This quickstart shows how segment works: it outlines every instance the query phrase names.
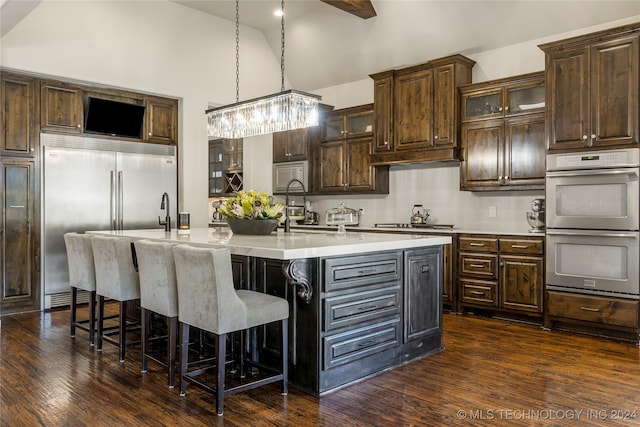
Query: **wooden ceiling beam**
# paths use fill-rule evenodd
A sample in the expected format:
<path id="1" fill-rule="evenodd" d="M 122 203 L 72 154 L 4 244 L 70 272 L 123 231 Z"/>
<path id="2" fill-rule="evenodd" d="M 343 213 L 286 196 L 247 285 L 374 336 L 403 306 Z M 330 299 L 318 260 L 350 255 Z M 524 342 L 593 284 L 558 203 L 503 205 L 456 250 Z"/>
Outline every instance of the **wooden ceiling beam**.
<path id="1" fill-rule="evenodd" d="M 320 0 L 323 2 L 359 17 L 363 19 L 366 19 L 377 16 L 376 12 L 370 0 Z"/>

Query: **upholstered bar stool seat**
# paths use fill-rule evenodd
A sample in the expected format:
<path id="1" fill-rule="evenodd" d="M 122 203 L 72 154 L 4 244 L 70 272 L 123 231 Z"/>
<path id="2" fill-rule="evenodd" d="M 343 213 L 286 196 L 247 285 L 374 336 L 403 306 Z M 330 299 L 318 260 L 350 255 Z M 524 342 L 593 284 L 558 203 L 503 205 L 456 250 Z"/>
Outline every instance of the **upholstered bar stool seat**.
<path id="1" fill-rule="evenodd" d="M 89 338 L 90 346 L 94 346 L 96 307 L 96 294 L 95 271 L 90 235 L 80 234 L 71 232 L 64 235 L 68 263 L 69 277 L 69 281 L 71 293 L 70 314 L 70 336 L 75 339 L 76 333 L 76 328 L 89 332 Z M 88 318 L 83 320 L 77 320 L 77 295 L 79 289 L 89 292 L 88 307 Z"/>
<path id="2" fill-rule="evenodd" d="M 174 377 L 177 369 L 176 356 L 176 350 L 178 343 L 178 299 L 174 258 L 172 249 L 175 243 L 154 242 L 149 240 L 139 240 L 134 242 L 137 259 L 140 284 L 141 333 L 142 372 L 147 372 L 147 361 L 150 360 L 168 368 L 168 383 L 170 388 L 174 387 Z M 167 318 L 167 337 L 166 362 L 156 357 L 154 353 L 150 351 L 150 337 L 151 313 L 156 313 Z"/>
<path id="3" fill-rule="evenodd" d="M 135 269 L 133 262 L 131 243 L 128 238 L 123 237 L 95 235 L 91 237 L 96 277 L 96 293 L 98 297 L 97 351 L 102 351 L 102 340 L 118 345 L 120 351 L 119 360 L 125 362 L 125 348 L 138 342 L 126 342 L 127 331 L 140 327 L 138 322 L 127 322 L 127 309 L 128 303 L 140 299 L 140 289 L 138 273 Z M 105 297 L 119 302 L 119 311 L 118 340 L 115 340 L 105 333 L 104 326 L 104 315 Z"/>
<path id="4" fill-rule="evenodd" d="M 192 247 L 187 245 L 178 245 L 173 248 L 176 270 L 179 310 L 179 319 L 182 324 L 181 341 L 181 395 L 185 394 L 187 380 L 216 395 L 216 411 L 218 415 L 223 415 L 223 400 L 225 395 L 236 393 L 270 383 L 282 381 L 282 393 L 287 395 L 288 367 L 288 327 L 289 305 L 285 299 L 262 293 L 246 290 L 236 290 L 234 286 L 230 252 L 226 249 L 213 249 Z M 280 371 L 276 372 L 260 365 L 261 372 L 269 375 L 252 380 L 239 381 L 240 385 L 225 387 L 226 343 L 226 336 L 230 333 L 243 330 L 277 321 L 281 321 L 282 339 L 282 365 Z M 216 383 L 214 388 L 196 378 L 207 370 L 201 369 L 188 372 L 186 363 L 189 329 L 190 325 L 212 333 L 216 336 Z"/>

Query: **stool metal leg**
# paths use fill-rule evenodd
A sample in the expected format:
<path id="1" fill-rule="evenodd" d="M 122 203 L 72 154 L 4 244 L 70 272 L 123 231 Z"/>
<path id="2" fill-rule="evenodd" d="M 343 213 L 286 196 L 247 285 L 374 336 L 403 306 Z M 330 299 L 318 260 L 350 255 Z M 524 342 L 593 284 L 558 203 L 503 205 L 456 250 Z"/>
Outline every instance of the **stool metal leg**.
<path id="1" fill-rule="evenodd" d="M 168 330 L 168 336 L 167 340 L 168 344 L 167 352 L 168 362 L 168 376 L 169 374 L 168 384 L 170 388 L 174 388 L 174 380 L 176 369 L 176 352 L 178 329 L 178 316 L 167 318 Z"/>
<path id="2" fill-rule="evenodd" d="M 188 357 L 189 341 L 189 325 L 183 322 L 181 330 L 181 336 L 180 359 L 180 396 L 184 396 L 186 392 L 186 383 L 185 376 L 187 372 Z"/>
<path id="3" fill-rule="evenodd" d="M 96 307 L 96 291 L 89 291 L 89 304 L 88 308 L 89 314 L 89 326 L 90 346 L 95 346 L 95 329 Z"/>
<path id="4" fill-rule="evenodd" d="M 127 301 L 121 301 L 119 305 L 120 305 L 119 321 L 119 346 L 120 362 L 125 362 L 126 338 L 126 331 L 127 327 L 126 323 L 127 311 Z"/>
<path id="5" fill-rule="evenodd" d="M 142 363 L 142 367 L 141 372 L 147 372 L 147 356 L 149 341 L 148 336 L 150 332 L 151 318 L 151 313 L 147 310 L 141 306 L 141 343 Z"/>
<path id="6" fill-rule="evenodd" d="M 225 376 L 226 352 L 226 333 L 221 335 L 216 335 L 217 364 L 216 387 L 216 407 L 217 415 L 223 415 L 223 409 Z"/>
<path id="7" fill-rule="evenodd" d="M 76 309 L 77 309 L 77 287 L 71 287 L 71 291 L 70 314 L 70 336 L 74 339 L 76 335 L 75 331 L 77 319 Z"/>
<path id="8" fill-rule="evenodd" d="M 99 296 L 98 301 L 98 315 L 97 336 L 98 334 L 97 341 L 97 351 L 102 351 L 103 338 L 104 322 L 104 296 Z"/>
<path id="9" fill-rule="evenodd" d="M 286 319 L 282 319 L 282 373 L 283 377 L 282 384 L 282 394 L 287 396 L 288 392 L 288 319 L 284 318 Z"/>

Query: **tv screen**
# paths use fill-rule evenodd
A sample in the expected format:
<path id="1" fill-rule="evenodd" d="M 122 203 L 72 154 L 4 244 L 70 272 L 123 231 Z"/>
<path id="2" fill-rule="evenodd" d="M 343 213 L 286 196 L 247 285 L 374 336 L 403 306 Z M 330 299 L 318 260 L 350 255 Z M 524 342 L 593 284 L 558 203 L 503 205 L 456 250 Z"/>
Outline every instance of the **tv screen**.
<path id="1" fill-rule="evenodd" d="M 115 136 L 129 137 L 134 138 L 141 138 L 145 108 L 144 106 L 98 98 L 89 97 L 87 107 L 85 118 L 85 132 Z"/>

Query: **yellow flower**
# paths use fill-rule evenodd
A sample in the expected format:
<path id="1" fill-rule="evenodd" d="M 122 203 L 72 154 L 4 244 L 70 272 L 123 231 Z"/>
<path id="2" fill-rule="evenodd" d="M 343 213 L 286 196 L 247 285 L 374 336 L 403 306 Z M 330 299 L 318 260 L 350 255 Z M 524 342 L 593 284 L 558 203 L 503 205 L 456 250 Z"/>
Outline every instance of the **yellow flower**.
<path id="1" fill-rule="evenodd" d="M 223 216 L 227 218 L 248 219 L 276 219 L 281 222 L 286 219 L 286 210 L 284 204 L 274 201 L 273 197 L 264 192 L 258 192 L 253 189 L 248 191 L 239 191 L 235 197 L 223 201 L 220 207 L 220 211 Z"/>

